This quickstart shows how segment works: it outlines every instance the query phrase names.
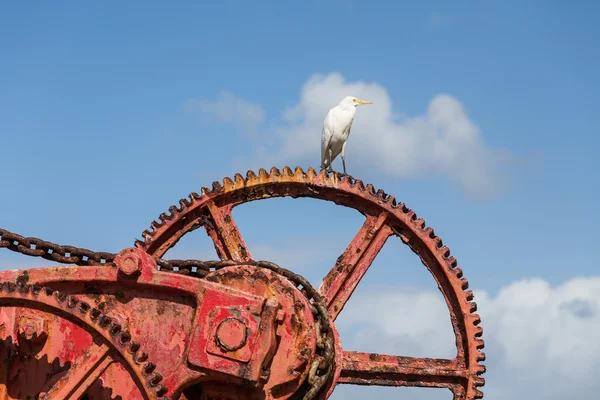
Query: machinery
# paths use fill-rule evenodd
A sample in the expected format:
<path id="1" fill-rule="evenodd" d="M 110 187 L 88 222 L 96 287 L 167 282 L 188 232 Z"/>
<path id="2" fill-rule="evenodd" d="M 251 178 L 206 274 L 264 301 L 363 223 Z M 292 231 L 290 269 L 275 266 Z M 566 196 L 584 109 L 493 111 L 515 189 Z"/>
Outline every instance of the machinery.
<path id="1" fill-rule="evenodd" d="M 69 400 L 204 399 L 258 400 L 327 399 L 338 384 L 435 387 L 451 389 L 455 400 L 482 399 L 484 360 L 482 330 L 468 282 L 444 243 L 415 213 L 383 192 L 348 176 L 285 167 L 227 178 L 184 199 L 161 215 L 134 245 L 114 255 L 28 238 L 0 229 L 0 247 L 69 265 L 58 267 L 0 272 L 0 386 L 0 400 L 11 399 Z M 419 358 L 359 352 L 343 349 L 334 322 L 381 248 L 392 236 L 398 237 L 418 256 L 434 278 L 447 303 L 456 340 L 456 357 L 452 359 Z M 316 290 L 304 278 L 271 262 L 254 260 L 232 217 L 232 208 L 246 202 L 284 196 L 321 199 L 355 209 L 365 216 L 364 224 Z M 202 227 L 212 239 L 220 261 L 164 260 L 162 256 L 186 234 Z"/>

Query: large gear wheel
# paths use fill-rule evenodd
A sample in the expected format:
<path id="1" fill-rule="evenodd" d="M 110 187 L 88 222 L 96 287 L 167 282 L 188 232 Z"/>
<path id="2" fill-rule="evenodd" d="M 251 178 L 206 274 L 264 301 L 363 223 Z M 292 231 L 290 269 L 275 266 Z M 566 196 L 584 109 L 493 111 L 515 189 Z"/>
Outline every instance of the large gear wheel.
<path id="1" fill-rule="evenodd" d="M 434 278 L 447 304 L 456 340 L 457 354 L 453 359 L 439 359 L 406 357 L 344 350 L 336 332 L 335 355 L 335 371 L 330 380 L 324 398 L 328 398 L 337 384 L 434 387 L 451 389 L 455 400 L 469 400 L 483 398 L 483 393 L 477 389 L 485 384 L 481 375 L 485 372 L 482 333 L 476 304 L 455 258 L 450 256 L 450 250 L 426 223 L 403 204 L 383 192 L 352 178 L 310 169 L 306 173 L 300 168 L 285 167 L 281 172 L 273 167 L 269 173 L 262 168 L 258 174 L 249 171 L 245 178 L 236 173 L 234 179 L 224 178 L 223 183 L 215 182 L 212 189 L 202 188 L 202 194 L 193 193 L 163 214 L 143 234 L 143 241 L 137 241 L 136 246 L 156 258 L 160 258 L 186 234 L 202 226 L 213 241 L 219 257 L 223 260 L 250 261 L 252 257 L 232 217 L 232 207 L 256 200 L 278 197 L 307 197 L 331 201 L 339 205 L 355 209 L 367 217 L 363 226 L 326 276 L 319 290 L 331 319 L 335 320 L 375 258 L 390 236 L 397 236 L 418 256 Z"/>

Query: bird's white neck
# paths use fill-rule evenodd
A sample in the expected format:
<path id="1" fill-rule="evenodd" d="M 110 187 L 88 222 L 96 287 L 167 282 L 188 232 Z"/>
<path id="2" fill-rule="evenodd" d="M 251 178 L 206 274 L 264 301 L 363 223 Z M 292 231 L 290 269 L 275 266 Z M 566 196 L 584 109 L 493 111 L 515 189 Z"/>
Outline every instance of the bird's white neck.
<path id="1" fill-rule="evenodd" d="M 338 107 L 343 110 L 346 111 L 354 113 L 356 111 L 356 107 L 354 104 L 350 104 L 343 102 L 339 104 L 338 103 Z"/>

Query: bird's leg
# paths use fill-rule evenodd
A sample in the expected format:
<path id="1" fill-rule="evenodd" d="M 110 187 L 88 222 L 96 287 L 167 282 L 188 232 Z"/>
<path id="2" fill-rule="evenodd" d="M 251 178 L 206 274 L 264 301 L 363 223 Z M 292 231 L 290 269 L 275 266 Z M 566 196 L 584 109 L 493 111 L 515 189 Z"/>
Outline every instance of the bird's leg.
<path id="1" fill-rule="evenodd" d="M 345 150 L 346 142 L 344 142 L 342 146 L 341 156 L 343 165 L 343 174 L 344 176 L 347 175 L 345 163 Z"/>
<path id="2" fill-rule="evenodd" d="M 326 172 L 333 172 L 332 161 L 332 150 L 330 147 L 328 150 L 328 171 Z"/>

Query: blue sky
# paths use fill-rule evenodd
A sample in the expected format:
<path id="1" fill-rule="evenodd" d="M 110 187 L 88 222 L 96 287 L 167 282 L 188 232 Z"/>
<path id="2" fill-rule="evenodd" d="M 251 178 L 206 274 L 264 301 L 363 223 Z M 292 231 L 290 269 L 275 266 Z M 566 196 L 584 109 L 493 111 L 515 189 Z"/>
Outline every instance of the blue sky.
<path id="1" fill-rule="evenodd" d="M 502 381 L 511 380 L 511 343 L 501 341 L 501 325 L 501 294 L 523 280 L 539 278 L 557 293 L 576 277 L 589 284 L 598 273 L 595 228 L 600 222 L 597 148 L 600 144 L 597 119 L 600 60 L 600 6 L 593 1 L 566 2 L 382 2 L 324 1 L 179 2 L 174 7 L 150 1 L 102 4 L 48 3 L 30 7 L 7 3 L 0 6 L 0 157 L 3 173 L 0 197 L 0 227 L 54 241 L 114 252 L 131 245 L 155 217 L 187 194 L 235 172 L 286 165 L 320 166 L 311 144 L 319 142 L 319 121 L 349 87 L 374 96 L 390 109 L 380 116 L 377 102 L 359 109 L 346 156 L 349 172 L 402 200 L 434 228 L 458 259 L 473 287 L 490 296 L 488 355 L 488 399 L 502 398 Z M 256 257 L 270 258 L 308 276 L 316 286 L 363 221 L 358 214 L 316 201 L 272 200 L 243 206 L 234 214 Z M 468 168 L 438 162 L 426 146 L 419 147 L 415 158 L 405 162 L 401 139 L 390 138 L 389 152 L 397 146 L 398 162 L 375 162 L 378 140 L 389 130 L 407 133 L 412 123 L 433 118 L 426 112 L 438 95 L 448 95 L 444 107 L 462 106 L 478 154 L 491 154 L 489 160 L 474 159 Z M 434 291 L 436 286 L 415 257 L 397 243 L 388 244 L 356 293 L 368 297 L 369 290 Z M 389 340 L 382 340 L 381 352 L 413 351 L 425 356 L 428 343 L 413 343 L 403 333 L 379 327 Z M 173 251 L 180 256 L 215 258 L 214 252 L 202 232 L 193 232 Z M 40 261 L 0 252 L 0 268 L 15 268 L 40 265 Z M 342 337 L 361 351 L 369 346 L 360 340 L 361 327 L 350 324 Z M 464 189 L 478 168 L 487 188 L 482 197 Z M 333 93 L 328 105 L 316 105 L 311 90 Z M 589 398 L 596 384 L 582 383 L 580 398 Z M 222 107 L 234 104 L 246 114 L 223 114 Z M 600 315 L 600 298 L 585 298 Z M 536 375 L 541 382 L 565 371 Z M 460 159 L 467 151 L 458 147 L 453 155 Z M 551 314 L 554 306 L 544 303 L 539 307 Z M 285 118 L 295 109 L 300 121 Z M 411 396 L 414 390 L 401 389 L 397 392 Z M 598 333 L 599 319 L 589 322 Z M 486 335 L 486 309 L 481 310 Z"/>

